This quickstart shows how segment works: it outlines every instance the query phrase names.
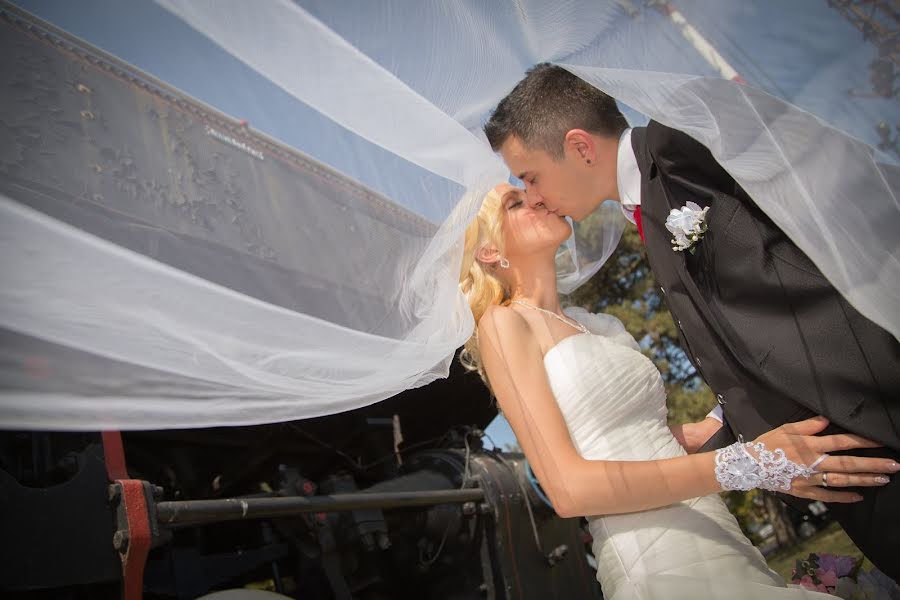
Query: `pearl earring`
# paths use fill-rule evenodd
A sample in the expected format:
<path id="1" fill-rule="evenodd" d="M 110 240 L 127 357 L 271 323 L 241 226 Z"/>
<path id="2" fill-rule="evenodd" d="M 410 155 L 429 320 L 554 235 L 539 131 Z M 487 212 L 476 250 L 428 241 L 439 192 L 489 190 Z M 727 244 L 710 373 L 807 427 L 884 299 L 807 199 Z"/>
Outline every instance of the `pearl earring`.
<path id="1" fill-rule="evenodd" d="M 502 268 L 507 269 L 505 268 L 509 268 L 510 264 L 508 260 L 505 258 L 501 257 L 499 263 L 501 267 Z"/>

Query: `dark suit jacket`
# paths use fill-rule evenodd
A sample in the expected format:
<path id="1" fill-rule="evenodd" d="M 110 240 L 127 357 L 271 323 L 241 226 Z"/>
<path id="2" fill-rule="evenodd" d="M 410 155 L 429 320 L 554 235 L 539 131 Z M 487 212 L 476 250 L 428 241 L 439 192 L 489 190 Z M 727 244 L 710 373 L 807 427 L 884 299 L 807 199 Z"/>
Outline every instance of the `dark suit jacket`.
<path id="1" fill-rule="evenodd" d="M 632 143 L 642 175 L 642 217 L 649 263 L 681 331 L 683 344 L 696 368 L 719 399 L 731 431 L 749 440 L 783 423 L 821 413 L 842 428 L 865 436 L 900 450 L 900 345 L 891 335 L 860 314 L 840 295 L 802 251 L 762 212 L 701 144 L 680 132 L 653 122 L 632 132 Z M 688 200 L 709 208 L 707 218 L 708 230 L 694 252 L 673 252 L 665 222 L 670 209 L 683 207 Z"/>
<path id="2" fill-rule="evenodd" d="M 900 456 L 900 343 L 849 305 L 814 265 L 758 207 L 703 146 L 685 134 L 651 121 L 648 127 L 632 130 L 632 144 L 642 176 L 641 208 L 647 255 L 656 279 L 680 330 L 682 343 L 690 359 L 722 405 L 726 424 L 701 451 L 731 444 L 739 433 L 748 441 L 784 423 L 823 414 L 833 422 L 825 433 L 850 431 L 883 443 L 887 448 L 852 451 L 856 455 Z M 886 487 L 865 490 L 863 503 L 828 505 L 847 532 L 876 566 L 900 581 L 900 473 Z M 665 222 L 670 209 L 683 207 L 688 200 L 708 208 L 706 233 L 693 254 L 673 251 Z M 808 502 L 784 495 L 785 500 L 800 508 Z"/>

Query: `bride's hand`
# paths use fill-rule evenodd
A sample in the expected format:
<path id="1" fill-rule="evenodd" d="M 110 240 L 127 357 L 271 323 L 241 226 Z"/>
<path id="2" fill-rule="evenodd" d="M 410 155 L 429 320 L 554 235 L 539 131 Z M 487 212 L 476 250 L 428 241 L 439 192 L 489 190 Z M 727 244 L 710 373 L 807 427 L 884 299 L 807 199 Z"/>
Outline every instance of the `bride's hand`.
<path id="1" fill-rule="evenodd" d="M 900 465 L 889 458 L 843 456 L 828 456 L 815 467 L 815 473 L 809 478 L 797 477 L 792 480 L 790 491 L 784 492 L 795 496 L 828 502 L 852 503 L 863 499 L 857 492 L 837 491 L 836 488 L 859 487 L 877 487 L 887 484 L 891 475 L 900 470 Z M 754 442 L 763 442 L 768 450 L 782 449 L 789 460 L 802 465 L 811 465 L 824 454 L 837 451 L 882 447 L 880 444 L 853 434 L 842 434 L 817 436 L 830 422 L 822 416 L 783 425 L 758 437 Z"/>

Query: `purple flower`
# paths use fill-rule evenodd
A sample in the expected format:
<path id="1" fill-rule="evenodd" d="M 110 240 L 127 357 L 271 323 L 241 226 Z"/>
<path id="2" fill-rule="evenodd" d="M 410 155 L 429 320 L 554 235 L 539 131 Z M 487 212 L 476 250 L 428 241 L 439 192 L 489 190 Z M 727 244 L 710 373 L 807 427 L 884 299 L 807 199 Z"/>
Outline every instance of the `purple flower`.
<path id="1" fill-rule="evenodd" d="M 833 571 L 837 577 L 843 577 L 848 575 L 856 565 L 857 559 L 853 557 L 844 555 L 837 555 L 824 553 L 818 555 L 818 567 L 823 571 Z"/>

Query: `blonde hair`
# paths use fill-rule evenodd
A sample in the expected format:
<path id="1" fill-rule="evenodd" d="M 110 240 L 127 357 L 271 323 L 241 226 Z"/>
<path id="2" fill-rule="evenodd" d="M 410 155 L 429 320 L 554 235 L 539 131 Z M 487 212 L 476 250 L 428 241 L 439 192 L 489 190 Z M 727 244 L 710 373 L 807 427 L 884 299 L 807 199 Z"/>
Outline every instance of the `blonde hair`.
<path id="1" fill-rule="evenodd" d="M 489 307 L 493 305 L 505 305 L 509 303 L 510 292 L 507 286 L 496 275 L 496 266 L 487 265 L 477 260 L 477 254 L 485 245 L 494 244 L 502 254 L 503 248 L 502 226 L 504 214 L 503 207 L 503 196 L 495 188 L 485 196 L 481 207 L 475 219 L 468 227 L 465 234 L 463 262 L 460 273 L 460 289 L 466 296 L 476 323 L 476 330 L 465 344 L 459 356 L 461 364 L 470 371 L 477 371 L 489 389 L 492 389 L 482 366 L 478 342 L 477 325 Z"/>

